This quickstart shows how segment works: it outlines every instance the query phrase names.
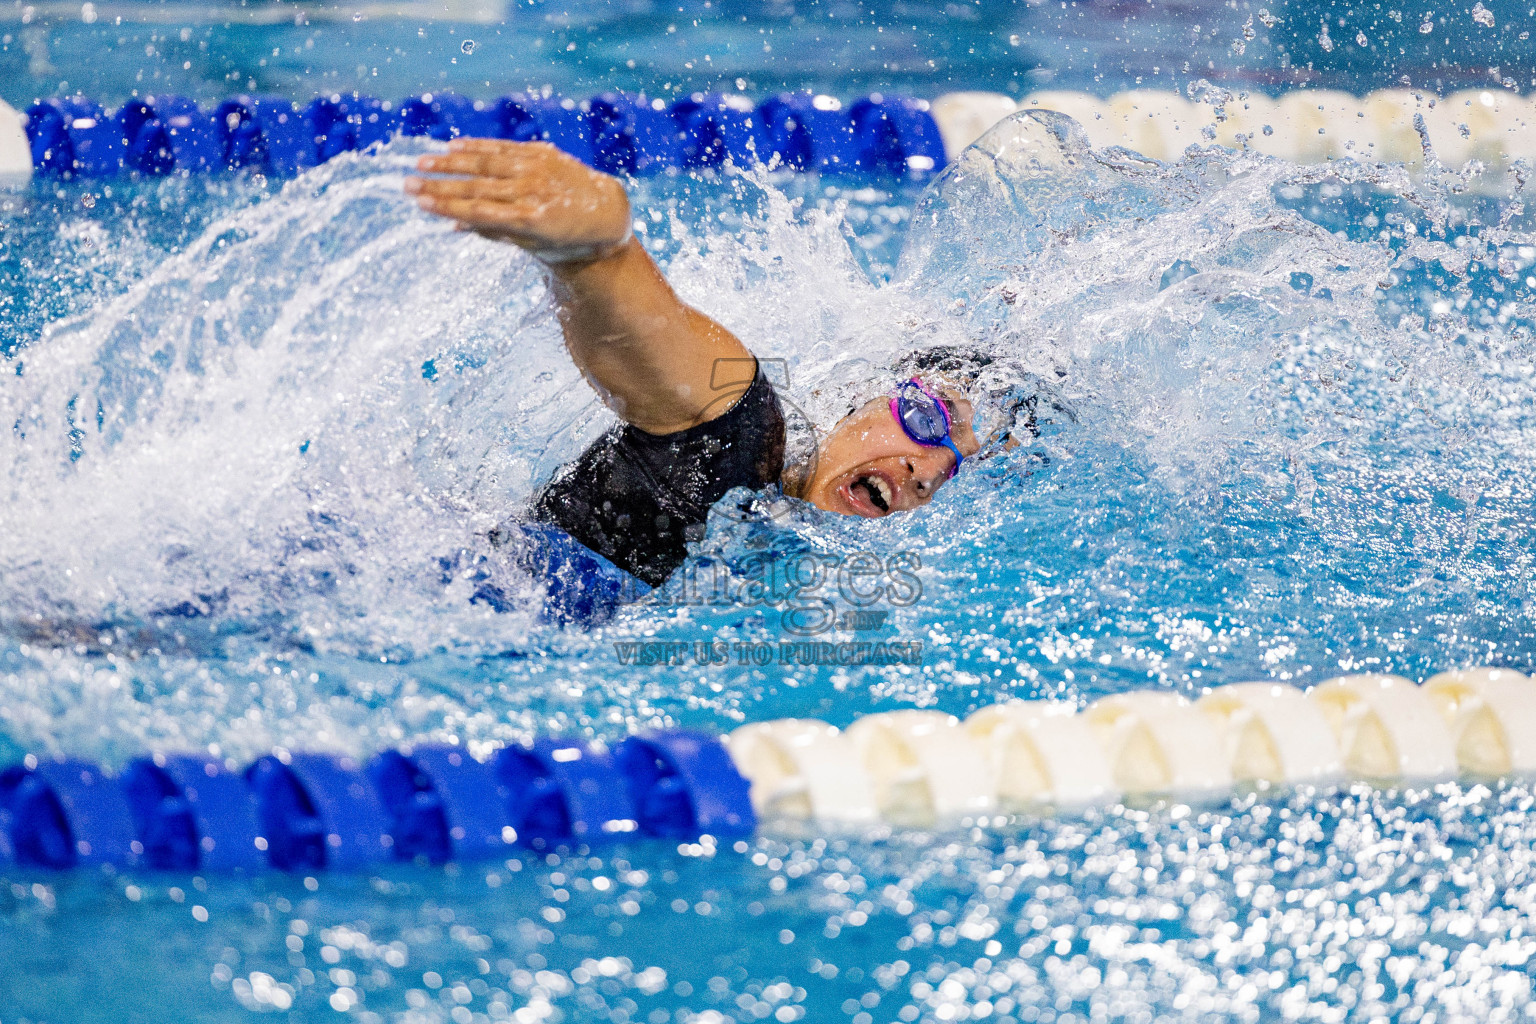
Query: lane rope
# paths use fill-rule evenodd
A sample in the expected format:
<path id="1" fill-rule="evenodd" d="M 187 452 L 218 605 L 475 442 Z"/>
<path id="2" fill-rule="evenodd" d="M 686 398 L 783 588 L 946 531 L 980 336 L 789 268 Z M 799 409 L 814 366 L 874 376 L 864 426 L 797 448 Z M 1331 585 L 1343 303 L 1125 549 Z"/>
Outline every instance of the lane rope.
<path id="1" fill-rule="evenodd" d="M 751 781 L 753 807 L 762 818 L 803 818 L 932 826 L 969 818 L 1108 804 L 1124 799 L 1220 797 L 1238 787 L 1252 789 L 1361 781 L 1382 785 L 1431 784 L 1463 776 L 1480 779 L 1536 773 L 1536 680 L 1514 671 L 1487 668 L 1441 673 L 1421 685 L 1393 675 L 1351 675 L 1325 681 L 1306 692 L 1285 683 L 1253 682 L 1216 687 L 1194 701 L 1167 691 L 1135 691 L 1103 697 L 1083 709 L 1048 701 L 1015 701 L 982 708 L 963 720 L 935 712 L 903 711 L 866 716 L 841 733 L 821 721 L 786 720 L 742 726 L 725 739 L 741 773 Z"/>
<path id="2" fill-rule="evenodd" d="M 1146 90 L 1120 93 L 1105 100 L 1077 93 L 1043 92 L 1026 97 L 1021 107 L 1053 109 L 1067 114 L 1082 124 L 1095 148 L 1120 145 L 1159 160 L 1175 160 L 1190 145 L 1214 145 L 1252 150 L 1305 165 L 1350 158 L 1363 163 L 1397 162 L 1420 167 L 1426 162 L 1426 147 L 1442 165 L 1456 169 L 1475 159 L 1494 169 L 1536 157 L 1536 107 L 1531 99 L 1506 90 L 1467 90 L 1444 96 L 1406 89 L 1382 90 L 1360 97 L 1336 90 L 1292 90 L 1277 99 L 1260 93 L 1220 94 L 1205 102 L 1194 102 L 1175 93 Z"/>
<path id="3" fill-rule="evenodd" d="M 937 711 L 909 709 L 864 716 L 843 731 L 817 720 L 785 719 L 744 725 L 725 737 L 681 728 L 628 737 L 612 747 L 558 736 L 504 748 L 484 762 L 458 747 L 435 744 L 382 752 L 365 763 L 344 754 L 276 751 L 244 767 L 203 753 L 163 753 L 134 759 L 115 777 L 85 759 L 31 757 L 0 772 L 0 861 L 35 867 L 200 871 L 357 871 L 393 861 L 438 863 L 502 858 L 518 847 L 596 846 L 632 835 L 711 845 L 750 836 L 762 821 L 806 820 L 836 826 L 941 827 L 1006 821 L 1007 816 L 1157 799 L 1218 801 L 1234 791 L 1361 781 L 1381 786 L 1424 786 L 1461 777 L 1482 780 L 1536 773 L 1536 681 L 1518 672 L 1487 668 L 1441 673 L 1421 685 L 1393 675 L 1343 675 L 1305 691 L 1281 682 L 1240 683 L 1215 688 L 1193 701 L 1167 691 L 1139 691 L 1105 696 L 1084 708 L 1044 701 L 1014 701 L 981 708 L 963 720 Z"/>
<path id="4" fill-rule="evenodd" d="M 182 96 L 145 96 L 110 112 L 90 99 L 75 97 L 39 100 L 25 111 L 25 134 L 31 167 L 38 175 L 71 175 L 96 178 L 132 173 L 143 175 L 188 174 L 247 168 L 284 176 L 401 135 L 446 140 L 461 136 L 548 141 L 596 168 L 618 174 L 645 175 L 666 171 L 773 162 L 794 170 L 926 176 L 946 163 L 942 138 L 925 100 L 875 94 L 848 103 L 807 92 L 777 94 L 755 105 L 739 96 L 695 94 L 669 103 L 635 94 L 606 93 L 581 102 L 533 93 L 480 101 L 451 93 L 424 94 L 395 103 L 355 93 L 321 95 L 300 108 L 281 96 L 236 96 L 206 108 Z"/>
<path id="5" fill-rule="evenodd" d="M 1276 99 L 1260 94 L 1215 92 L 1199 103 L 1169 91 L 1135 90 L 1104 98 L 1076 92 L 1043 90 L 1018 101 L 1000 93 L 956 92 L 929 101 L 875 93 L 848 103 L 826 95 L 785 92 L 755 103 L 740 95 L 701 93 L 668 102 L 635 94 L 607 93 L 582 101 L 532 93 L 481 101 L 450 93 L 426 94 L 393 102 L 351 92 L 321 96 L 300 107 L 283 97 L 241 95 L 207 108 L 177 95 L 136 97 L 112 112 L 81 96 L 40 100 L 20 114 L 0 102 L 0 185 L 20 186 L 31 174 L 93 177 L 205 173 L 244 168 L 285 176 L 399 135 L 448 139 L 462 135 L 551 142 L 601 170 L 634 175 L 762 162 L 802 171 L 924 177 L 938 171 L 995 123 L 1022 108 L 1064 112 L 1082 125 L 1095 149 L 1119 145 L 1157 160 L 1174 161 L 1191 145 L 1245 148 L 1306 165 L 1342 159 L 1423 166 L 1430 156 L 1448 168 L 1476 161 L 1494 169 L 1536 159 L 1536 101 L 1505 90 L 1469 90 L 1444 96 L 1398 88 L 1357 97 L 1334 90 L 1295 90 Z"/>

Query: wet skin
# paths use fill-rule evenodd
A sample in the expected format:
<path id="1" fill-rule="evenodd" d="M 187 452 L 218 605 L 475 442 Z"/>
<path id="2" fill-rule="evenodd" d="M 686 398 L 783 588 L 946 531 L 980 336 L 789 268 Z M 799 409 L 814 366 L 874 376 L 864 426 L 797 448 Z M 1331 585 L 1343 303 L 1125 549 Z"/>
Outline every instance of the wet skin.
<path id="1" fill-rule="evenodd" d="M 823 509 L 841 514 L 880 518 L 898 511 L 909 511 L 926 505 L 948 479 L 956 459 L 947 448 L 918 445 L 907 436 L 890 412 L 888 396 L 867 403 L 840 422 L 821 444 L 814 472 L 797 496 Z M 942 395 L 951 402 L 952 438 L 964 456 L 971 457 L 980 449 L 970 426 L 973 410 L 970 402 L 946 390 Z"/>
<path id="2" fill-rule="evenodd" d="M 458 228 L 525 249 L 546 267 L 567 348 L 583 375 L 615 414 L 648 433 L 667 434 L 709 421 L 729 408 L 751 383 L 756 359 L 737 338 L 714 320 L 680 300 L 630 230 L 632 213 L 621 181 L 591 169 L 548 144 L 458 138 L 442 153 L 424 156 L 404 187 L 425 211 L 453 220 Z M 890 413 L 887 397 L 854 411 L 836 426 L 820 447 L 814 473 L 795 496 L 835 513 L 875 518 L 925 505 L 948 478 L 955 458 L 947 448 L 921 446 L 907 437 Z M 969 426 L 972 408 L 960 395 L 945 393 L 952 402 L 953 440 L 967 457 L 979 450 Z"/>

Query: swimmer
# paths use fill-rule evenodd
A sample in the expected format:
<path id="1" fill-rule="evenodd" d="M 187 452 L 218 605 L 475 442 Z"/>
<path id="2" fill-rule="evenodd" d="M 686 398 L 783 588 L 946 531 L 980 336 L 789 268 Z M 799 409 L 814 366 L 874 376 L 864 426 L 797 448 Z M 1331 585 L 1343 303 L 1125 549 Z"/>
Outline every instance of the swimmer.
<path id="1" fill-rule="evenodd" d="M 782 403 L 752 353 L 724 326 L 681 301 L 631 230 L 632 212 L 623 184 L 547 144 L 465 138 L 450 142 L 448 152 L 423 156 L 404 186 L 425 211 L 453 220 L 459 229 L 518 246 L 544 264 L 569 355 L 591 386 L 622 422 L 561 470 L 532 498 L 530 518 L 553 525 L 648 584 L 658 585 L 687 558 L 687 541 L 700 539 L 710 508 L 733 488 L 781 487 L 784 493 L 831 512 L 874 519 L 923 507 L 982 446 L 972 428 L 973 404 L 958 389 L 933 376 L 891 379 L 881 395 L 855 408 L 820 442 L 809 472 L 786 472 L 786 427 Z"/>

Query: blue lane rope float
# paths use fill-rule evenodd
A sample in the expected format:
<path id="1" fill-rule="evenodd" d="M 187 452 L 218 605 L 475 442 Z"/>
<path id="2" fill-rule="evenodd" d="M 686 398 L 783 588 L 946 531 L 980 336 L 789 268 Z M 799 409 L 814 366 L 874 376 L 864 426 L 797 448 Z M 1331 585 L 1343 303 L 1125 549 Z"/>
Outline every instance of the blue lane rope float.
<path id="1" fill-rule="evenodd" d="M 675 730 L 646 736 L 629 737 L 618 746 L 615 757 L 624 778 L 639 827 L 649 834 L 691 840 L 702 833 L 730 836 L 752 831 L 756 819 L 750 803 L 750 786 L 717 738 L 701 732 Z"/>
<path id="2" fill-rule="evenodd" d="M 127 863 L 138 857 L 137 841 L 123 793 L 99 767 L 76 758 L 13 767 L 0 774 L 0 806 L 5 807 L 7 843 L 10 855 L 24 863 L 55 868 Z"/>
<path id="3" fill-rule="evenodd" d="M 157 868 L 179 870 L 205 869 L 219 871 L 260 869 L 267 859 L 252 837 L 261 835 L 256 805 L 242 776 L 230 770 L 221 760 L 205 755 L 174 755 L 136 759 L 128 765 L 120 780 L 128 804 L 144 863 Z"/>
<path id="4" fill-rule="evenodd" d="M 738 96 L 695 94 L 670 102 L 611 91 L 581 103 L 533 94 L 502 97 L 486 103 L 451 93 L 426 94 L 394 103 L 352 92 L 320 96 L 301 108 L 278 96 L 235 96 L 206 109 L 185 97 L 166 95 L 135 98 L 109 114 L 98 103 L 79 97 L 40 100 L 27 109 L 25 129 L 34 169 L 39 174 L 108 177 L 124 173 L 147 175 L 186 174 L 245 168 L 286 176 L 401 134 L 445 140 L 463 136 L 549 141 L 601 171 L 644 176 L 668 170 L 774 162 L 798 170 L 926 175 L 945 165 L 944 142 L 925 101 L 876 94 L 846 106 L 833 98 L 805 93 L 783 93 L 755 105 Z"/>
<path id="5" fill-rule="evenodd" d="M 506 793 L 514 831 L 535 846 L 570 840 L 595 843 L 638 828 L 629 789 L 611 753 L 580 743 L 542 738 L 528 747 L 508 747 L 500 751 L 495 760 L 497 776 Z"/>
<path id="6" fill-rule="evenodd" d="M 593 845 L 635 834 L 669 839 L 750 835 L 757 825 L 747 786 L 718 737 L 698 732 L 671 731 L 623 740 L 613 751 L 578 740 L 551 738 L 502 749 L 487 763 L 451 746 L 429 745 L 408 752 L 384 751 L 365 765 L 345 755 L 294 752 L 265 755 L 241 772 L 215 757 L 185 754 L 135 759 L 115 778 L 85 760 L 31 757 L 0 772 L 0 862 L 55 869 L 104 866 L 185 871 L 356 871 L 392 861 L 468 861 L 505 856 L 514 847 L 541 849 L 574 844 Z"/>
<path id="7" fill-rule="evenodd" d="M 204 754 L 161 755 L 135 759 L 115 778 L 85 760 L 30 758 L 0 772 L 0 861 L 42 868 L 136 868 L 182 871 L 366 871 L 390 861 L 437 863 L 502 858 L 516 848 L 541 850 L 643 837 L 689 842 L 750 836 L 760 819 L 806 819 L 866 827 L 879 822 L 926 827 L 1004 820 L 1007 815 L 1146 798 L 1217 799 L 1233 790 L 1360 781 L 1392 785 L 1536 775 L 1536 681 L 1516 671 L 1483 668 L 1440 673 L 1420 685 L 1393 675 L 1352 675 L 1324 681 L 1308 690 L 1269 681 L 1218 686 L 1193 701 L 1162 690 L 1108 695 L 1084 708 L 1044 701 L 1013 701 L 981 708 L 963 720 L 936 711 L 906 710 L 867 715 L 842 731 L 820 721 L 788 719 L 748 724 L 723 737 L 680 728 L 628 737 L 610 748 L 558 736 L 503 748 L 484 762 L 449 744 L 382 752 L 365 765 L 346 755 L 279 752 L 262 757 L 243 770 Z"/>

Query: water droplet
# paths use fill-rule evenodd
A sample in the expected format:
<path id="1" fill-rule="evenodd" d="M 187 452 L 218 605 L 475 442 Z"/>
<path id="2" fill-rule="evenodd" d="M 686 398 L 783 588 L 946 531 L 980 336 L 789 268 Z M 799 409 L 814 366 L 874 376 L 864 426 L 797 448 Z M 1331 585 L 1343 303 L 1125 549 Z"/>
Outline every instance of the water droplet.
<path id="1" fill-rule="evenodd" d="M 461 50 L 465 55 L 469 55 L 473 53 L 477 45 L 473 39 L 465 39 L 461 44 Z"/>

